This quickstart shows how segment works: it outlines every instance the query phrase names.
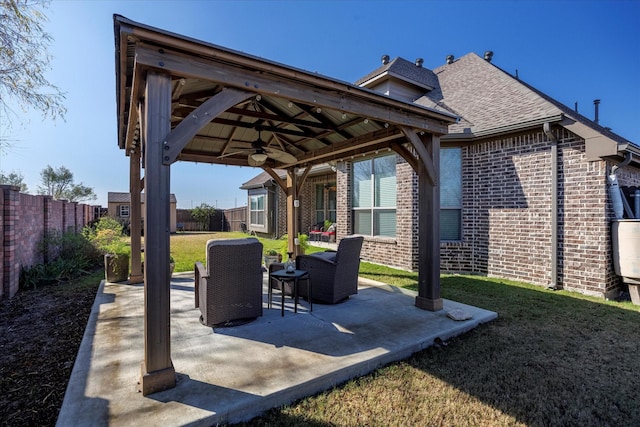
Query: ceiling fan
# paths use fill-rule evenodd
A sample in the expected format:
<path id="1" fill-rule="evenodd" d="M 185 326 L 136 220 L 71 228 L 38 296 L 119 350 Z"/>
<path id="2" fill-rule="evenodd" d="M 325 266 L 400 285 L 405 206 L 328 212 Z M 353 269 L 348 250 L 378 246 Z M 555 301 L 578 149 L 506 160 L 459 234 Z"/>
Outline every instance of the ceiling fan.
<path id="1" fill-rule="evenodd" d="M 285 151 L 277 149 L 267 146 L 265 142 L 261 138 L 261 128 L 257 127 L 258 135 L 258 139 L 251 143 L 252 148 L 242 149 L 239 151 L 225 154 L 224 156 L 229 156 L 242 153 L 247 153 L 247 158 L 249 166 L 260 166 L 264 164 L 269 157 L 282 163 L 293 163 L 297 161 L 296 157 Z"/>

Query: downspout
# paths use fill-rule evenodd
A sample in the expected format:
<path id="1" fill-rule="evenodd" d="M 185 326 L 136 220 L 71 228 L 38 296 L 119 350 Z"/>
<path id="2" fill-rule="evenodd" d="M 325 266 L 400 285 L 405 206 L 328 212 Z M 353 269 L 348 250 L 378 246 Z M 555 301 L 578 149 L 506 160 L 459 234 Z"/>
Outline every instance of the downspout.
<path id="1" fill-rule="evenodd" d="M 551 141 L 551 184 L 552 188 L 551 209 L 551 217 L 550 221 L 551 225 L 551 283 L 549 288 L 556 290 L 558 281 L 558 141 L 555 135 L 551 132 L 550 123 L 546 121 L 543 125 L 543 130 L 548 139 Z"/>
<path id="2" fill-rule="evenodd" d="M 630 164 L 630 163 L 634 155 L 630 152 L 625 153 L 625 159 L 620 164 L 612 166 L 611 173 L 608 177 L 609 189 L 609 194 L 616 219 L 623 219 L 625 210 L 630 218 L 634 217 L 630 207 L 624 198 L 619 187 L 616 174 L 617 170 Z"/>

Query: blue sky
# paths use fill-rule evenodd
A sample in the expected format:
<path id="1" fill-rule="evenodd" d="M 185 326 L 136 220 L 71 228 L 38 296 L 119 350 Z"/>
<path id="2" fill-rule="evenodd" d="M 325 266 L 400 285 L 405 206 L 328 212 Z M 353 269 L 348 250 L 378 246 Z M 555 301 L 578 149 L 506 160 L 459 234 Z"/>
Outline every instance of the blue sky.
<path id="1" fill-rule="evenodd" d="M 424 66 L 430 68 L 442 65 L 449 54 L 459 57 L 471 52 L 481 54 L 488 49 L 494 52 L 493 63 L 523 80 L 572 108 L 576 101 L 582 114 L 593 119 L 593 99 L 600 99 L 600 123 L 635 143 L 640 143 L 640 0 L 578 1 L 355 1 L 66 1 L 52 1 L 47 13 L 49 20 L 46 29 L 54 38 L 49 50 L 54 57 L 48 79 L 66 92 L 67 121 L 43 121 L 41 114 L 33 111 L 24 116 L 25 127 L 15 127 L 8 136 L 16 145 L 0 157 L 0 170 L 4 173 L 15 171 L 22 173 L 31 193 L 35 193 L 40 180 L 40 173 L 47 165 L 68 167 L 74 174 L 75 181 L 93 187 L 99 198 L 94 202 L 106 206 L 107 191 L 128 191 L 128 157 L 117 147 L 116 122 L 113 14 L 117 13 L 135 21 L 352 83 L 377 67 L 383 54 L 407 59 L 424 58 Z M 246 194 L 238 187 L 259 173 L 260 169 L 177 163 L 172 166 L 171 189 L 176 195 L 179 208 L 190 208 L 205 203 L 223 208 L 246 205 Z"/>

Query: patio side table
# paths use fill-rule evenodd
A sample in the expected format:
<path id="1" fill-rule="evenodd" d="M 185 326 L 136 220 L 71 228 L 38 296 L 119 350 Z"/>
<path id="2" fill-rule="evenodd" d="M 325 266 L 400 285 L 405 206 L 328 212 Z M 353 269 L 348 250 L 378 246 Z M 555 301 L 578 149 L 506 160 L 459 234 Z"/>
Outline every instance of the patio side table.
<path id="1" fill-rule="evenodd" d="M 287 282 L 293 284 L 294 312 L 297 313 L 297 307 L 299 296 L 299 290 L 298 292 L 299 282 L 302 280 L 306 281 L 308 286 L 308 294 L 310 307 L 310 311 L 312 311 L 312 287 L 310 277 L 307 271 L 301 270 L 294 270 L 293 272 L 287 273 L 285 269 L 270 272 L 270 277 L 268 283 L 268 309 L 271 309 L 273 288 L 271 279 L 275 280 L 280 284 L 282 300 L 281 301 L 281 316 L 284 316 L 285 291 Z"/>

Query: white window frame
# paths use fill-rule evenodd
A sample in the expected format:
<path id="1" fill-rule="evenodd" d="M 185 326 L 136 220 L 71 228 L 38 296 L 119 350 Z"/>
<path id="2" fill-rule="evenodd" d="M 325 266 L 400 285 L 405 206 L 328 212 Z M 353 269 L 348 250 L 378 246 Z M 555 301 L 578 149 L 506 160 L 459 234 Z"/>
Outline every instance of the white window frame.
<path id="1" fill-rule="evenodd" d="M 129 218 L 130 216 L 130 206 L 126 204 L 122 204 L 124 205 L 119 205 L 118 208 L 119 217 L 122 218 Z"/>
<path id="2" fill-rule="evenodd" d="M 397 227 L 397 180 L 395 190 L 395 198 L 393 206 L 376 206 L 376 191 L 375 162 L 386 157 L 393 157 L 394 167 L 394 178 L 397 179 L 396 154 L 391 155 L 375 157 L 364 160 L 353 162 L 352 167 L 353 172 L 358 163 L 369 162 L 370 166 L 370 180 L 371 192 L 370 196 L 371 206 L 355 206 L 355 201 L 352 210 L 352 215 L 353 219 L 354 233 L 377 237 L 396 237 Z M 394 217 L 394 228 L 393 233 L 383 234 L 379 234 L 379 221 L 376 220 L 381 213 L 392 213 Z M 357 221 L 356 217 L 358 213 L 368 213 L 370 214 L 370 221 L 371 227 L 366 234 L 363 230 L 357 228 Z M 355 173 L 352 173 L 352 187 L 355 194 Z"/>
<path id="3" fill-rule="evenodd" d="M 266 227 L 266 193 L 260 193 L 256 194 L 249 195 L 249 209 L 250 213 L 249 215 L 250 225 L 253 227 Z M 259 199 L 262 199 L 262 208 L 258 208 L 254 209 L 254 198 L 256 201 L 256 206 L 260 206 Z M 261 212 L 261 216 L 262 222 L 258 222 L 260 214 Z M 256 221 L 254 221 L 254 214 L 256 214 Z"/>

